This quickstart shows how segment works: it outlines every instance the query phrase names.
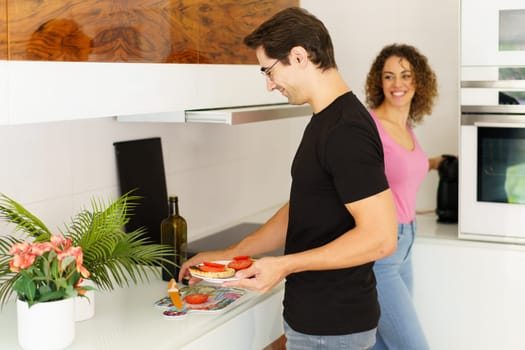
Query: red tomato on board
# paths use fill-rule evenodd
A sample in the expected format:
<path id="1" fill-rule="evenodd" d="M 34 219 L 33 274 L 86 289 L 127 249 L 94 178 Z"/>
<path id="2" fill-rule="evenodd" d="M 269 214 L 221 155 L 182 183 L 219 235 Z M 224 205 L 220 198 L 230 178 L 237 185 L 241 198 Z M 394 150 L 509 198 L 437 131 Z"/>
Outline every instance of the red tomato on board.
<path id="1" fill-rule="evenodd" d="M 243 259 L 239 260 L 235 260 L 231 261 L 228 265 L 228 267 L 235 269 L 236 271 L 248 268 L 249 267 L 252 265 L 252 260 L 250 259 Z"/>
<path id="2" fill-rule="evenodd" d="M 241 255 L 243 256 L 237 256 L 232 259 L 236 261 L 240 260 L 243 260 L 250 259 L 250 256 L 246 255 Z"/>
<path id="3" fill-rule="evenodd" d="M 189 304 L 200 304 L 205 302 L 208 300 L 209 296 L 208 294 L 204 294 L 194 293 L 196 294 L 191 294 L 184 297 L 184 301 Z"/>

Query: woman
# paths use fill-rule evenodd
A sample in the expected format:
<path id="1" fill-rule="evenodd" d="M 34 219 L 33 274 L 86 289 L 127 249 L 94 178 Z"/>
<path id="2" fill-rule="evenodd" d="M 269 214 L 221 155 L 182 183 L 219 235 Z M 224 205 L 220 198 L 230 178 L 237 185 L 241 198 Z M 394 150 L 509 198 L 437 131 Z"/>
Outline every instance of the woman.
<path id="1" fill-rule="evenodd" d="M 378 295 L 381 311 L 376 344 L 374 349 L 424 350 L 429 348 L 417 316 L 412 300 L 412 281 L 411 250 L 415 234 L 415 207 L 417 191 L 429 169 L 437 169 L 442 157 L 428 159 L 418 143 L 412 128 L 423 120 L 424 116 L 430 114 L 437 94 L 437 83 L 435 74 L 429 65 L 425 56 L 412 46 L 401 44 L 393 44 L 383 48 L 373 63 L 367 77 L 366 86 L 366 101 L 379 132 L 383 145 L 386 176 L 395 199 L 398 224 L 398 248 L 394 254 L 376 262 L 374 268 L 376 274 Z"/>

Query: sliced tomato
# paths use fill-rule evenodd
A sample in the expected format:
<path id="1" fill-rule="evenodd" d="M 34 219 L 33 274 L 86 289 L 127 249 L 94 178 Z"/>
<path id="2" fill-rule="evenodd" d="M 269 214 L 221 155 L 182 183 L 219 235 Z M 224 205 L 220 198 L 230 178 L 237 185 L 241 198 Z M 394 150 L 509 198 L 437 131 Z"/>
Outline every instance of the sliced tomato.
<path id="1" fill-rule="evenodd" d="M 250 256 L 246 255 L 241 255 L 243 256 L 236 256 L 232 259 L 236 261 L 250 259 Z"/>
<path id="2" fill-rule="evenodd" d="M 202 263 L 206 266 L 212 267 L 223 268 L 225 267 L 225 264 L 224 264 L 213 262 L 206 261 Z"/>
<path id="3" fill-rule="evenodd" d="M 200 304 L 205 302 L 208 300 L 209 296 L 208 294 L 204 294 L 194 293 L 196 294 L 191 294 L 184 297 L 184 301 L 189 304 Z"/>
<path id="4" fill-rule="evenodd" d="M 236 271 L 248 268 L 249 267 L 252 265 L 252 260 L 250 259 L 244 259 L 240 260 L 235 260 L 231 261 L 228 265 L 228 267 L 235 269 Z"/>
<path id="5" fill-rule="evenodd" d="M 199 269 L 202 271 L 207 272 L 223 272 L 226 270 L 224 265 L 221 267 L 216 267 L 204 265 L 200 266 L 199 265 Z"/>

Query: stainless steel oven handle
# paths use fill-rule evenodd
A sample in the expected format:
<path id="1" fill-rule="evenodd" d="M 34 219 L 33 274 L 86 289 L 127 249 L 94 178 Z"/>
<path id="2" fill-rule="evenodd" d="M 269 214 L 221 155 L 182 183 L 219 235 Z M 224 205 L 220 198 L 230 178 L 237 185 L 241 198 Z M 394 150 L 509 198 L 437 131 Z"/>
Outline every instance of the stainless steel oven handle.
<path id="1" fill-rule="evenodd" d="M 461 88 L 485 88 L 506 89 L 525 89 L 525 80 L 498 80 L 496 81 L 461 81 Z"/>
<path id="2" fill-rule="evenodd" d="M 525 119 L 525 105 L 461 105 L 461 114 L 464 115 L 468 114 L 472 115 L 481 116 L 488 116 L 495 115 L 499 116 L 498 118 L 510 116 L 518 116 Z"/>
<path id="3" fill-rule="evenodd" d="M 525 128 L 525 123 L 510 123 L 502 122 L 504 123 L 498 122 L 474 122 L 474 126 L 478 127 L 482 127 L 503 128 Z"/>
<path id="4" fill-rule="evenodd" d="M 525 114 L 496 114 L 474 113 L 461 113 L 461 126 L 476 126 L 499 127 L 516 127 L 525 128 Z"/>

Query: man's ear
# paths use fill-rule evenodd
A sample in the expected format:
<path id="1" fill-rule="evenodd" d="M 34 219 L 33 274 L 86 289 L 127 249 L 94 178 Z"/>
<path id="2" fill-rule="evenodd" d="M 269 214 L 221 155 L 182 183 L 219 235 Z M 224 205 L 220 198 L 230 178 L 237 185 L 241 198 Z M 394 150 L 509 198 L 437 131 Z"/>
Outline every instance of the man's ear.
<path id="1" fill-rule="evenodd" d="M 301 65 L 304 65 L 308 63 L 308 52 L 301 46 L 294 46 L 290 51 L 290 57 L 291 63 L 297 63 Z"/>

